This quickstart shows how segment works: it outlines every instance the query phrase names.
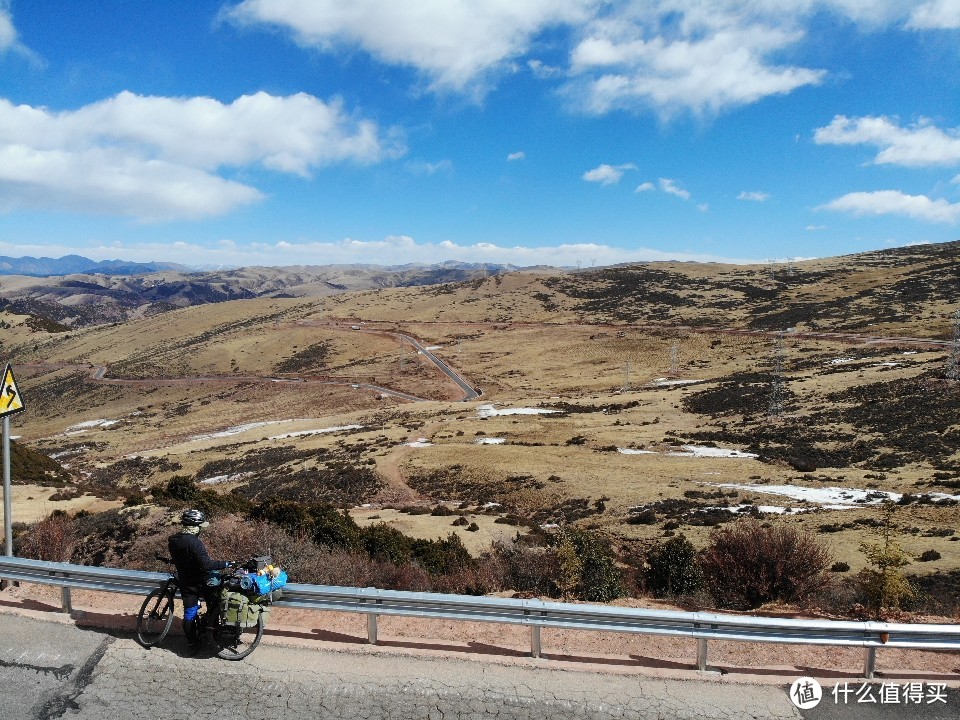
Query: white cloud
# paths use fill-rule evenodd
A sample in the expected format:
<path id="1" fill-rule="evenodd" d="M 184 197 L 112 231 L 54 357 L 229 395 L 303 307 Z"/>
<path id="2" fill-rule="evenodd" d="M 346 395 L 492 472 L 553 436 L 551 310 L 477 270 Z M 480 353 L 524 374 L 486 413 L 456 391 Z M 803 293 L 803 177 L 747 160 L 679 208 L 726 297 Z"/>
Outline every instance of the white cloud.
<path id="1" fill-rule="evenodd" d="M 874 164 L 891 164 L 912 167 L 960 165 L 960 129 L 944 131 L 930 125 L 926 120 L 904 129 L 886 117 L 872 117 L 850 118 L 840 115 L 834 118 L 829 125 L 817 129 L 813 137 L 817 144 L 851 145 L 866 144 L 882 148 L 874 160 Z"/>
<path id="2" fill-rule="evenodd" d="M 927 0 L 914 10 L 906 27 L 918 29 L 960 29 L 960 4 L 955 0 Z"/>
<path id="3" fill-rule="evenodd" d="M 824 225 L 809 225 L 804 229 L 807 231 L 813 232 L 826 230 L 828 226 Z"/>
<path id="4" fill-rule="evenodd" d="M 673 3 L 661 0 L 654 13 L 644 6 L 629 5 L 619 14 L 592 22 L 572 54 L 571 69 L 578 77 L 567 88 L 585 111 L 600 114 L 617 109 L 637 110 L 650 107 L 663 116 L 687 109 L 697 114 L 715 113 L 821 82 L 825 74 L 823 70 L 776 65 L 767 60 L 803 39 L 803 32 L 793 26 L 787 13 L 780 26 L 771 18 L 753 16 L 750 8 L 740 11 L 722 2 Z"/>
<path id="5" fill-rule="evenodd" d="M 761 202 L 766 201 L 770 196 L 768 193 L 760 191 L 741 191 L 737 197 L 738 200 Z"/>
<path id="6" fill-rule="evenodd" d="M 598 182 L 602 185 L 609 185 L 618 183 L 626 170 L 637 169 L 633 163 L 621 164 L 623 165 L 612 166 L 608 164 L 602 164 L 595 168 L 584 173 L 582 179 L 589 182 Z"/>
<path id="7" fill-rule="evenodd" d="M 527 64 L 533 75 L 538 79 L 545 80 L 554 78 L 563 74 L 564 70 L 561 68 L 544 64 L 540 59 L 530 59 Z"/>
<path id="8" fill-rule="evenodd" d="M 17 34 L 13 24 L 13 20 L 6 3 L 0 2 L 0 52 L 3 52 L 15 46 L 17 39 Z"/>
<path id="9" fill-rule="evenodd" d="M 21 206 L 47 208 L 135 217 L 145 221 L 159 221 L 181 218 L 193 219 L 223 214 L 238 206 L 262 199 L 262 194 L 254 188 L 193 168 L 164 161 L 139 158 L 106 148 L 73 151 L 31 148 L 24 145 L 0 145 L 0 186 L 4 191 L 0 196 L 0 210 L 9 211 Z"/>
<path id="10" fill-rule="evenodd" d="M 525 159 L 525 152 L 521 151 L 510 153 L 507 157 L 507 161 L 517 161 Z"/>
<path id="11" fill-rule="evenodd" d="M 242 24 L 268 24 L 290 30 L 301 44 L 329 52 L 339 46 L 358 47 L 388 63 L 413 67 L 429 76 L 433 89 L 463 91 L 481 80 L 492 70 L 500 69 L 525 53 L 536 36 L 550 26 L 583 22 L 588 17 L 587 10 L 596 0 L 487 0 L 480 2 L 465 0 L 445 0 L 441 2 L 398 2 L 391 0 L 245 0 L 227 13 L 229 17 Z"/>
<path id="12" fill-rule="evenodd" d="M 659 181 L 660 187 L 663 192 L 682 198 L 684 200 L 689 200 L 691 196 L 688 190 L 683 189 L 677 185 L 675 180 L 664 178 L 660 178 Z"/>
<path id="13" fill-rule="evenodd" d="M 872 215 L 902 215 L 913 219 L 932 222 L 954 223 L 960 220 L 960 203 L 951 203 L 944 199 L 933 200 L 923 195 L 915 196 L 892 190 L 849 193 L 822 206 L 825 209 L 849 212 L 857 216 Z"/>
<path id="14" fill-rule="evenodd" d="M 639 193 L 653 191 L 655 190 L 655 185 L 651 182 L 647 181 L 640 184 L 635 190 L 635 192 Z"/>
<path id="15" fill-rule="evenodd" d="M 406 164 L 407 170 L 414 174 L 431 176 L 440 173 L 451 173 L 453 170 L 453 163 L 448 159 L 444 159 L 436 162 L 420 161 L 412 161 Z"/>
<path id="16" fill-rule="evenodd" d="M 221 169 L 257 166 L 305 177 L 321 166 L 345 161 L 372 163 L 404 152 L 396 140 L 381 138 L 374 122 L 352 119 L 337 101 L 326 103 L 304 93 L 282 98 L 259 92 L 225 104 L 210 98 L 143 97 L 126 92 L 75 111 L 54 112 L 25 105 L 16 106 L 0 97 L 0 181 L 4 208 L 41 206 L 129 216 L 150 221 L 218 215 L 263 197 L 258 189 L 217 175 Z"/>

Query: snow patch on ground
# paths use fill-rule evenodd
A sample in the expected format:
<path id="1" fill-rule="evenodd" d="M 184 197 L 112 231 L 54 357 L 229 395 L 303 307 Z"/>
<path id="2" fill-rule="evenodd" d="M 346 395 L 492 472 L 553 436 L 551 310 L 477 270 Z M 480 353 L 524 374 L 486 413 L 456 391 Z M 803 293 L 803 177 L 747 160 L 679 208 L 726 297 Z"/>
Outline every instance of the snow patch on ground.
<path id="1" fill-rule="evenodd" d="M 228 437 L 242 433 L 248 430 L 254 429 L 284 421 L 265 422 L 257 422 L 241 425 L 229 427 L 222 431 L 211 433 L 196 435 L 189 438 L 191 441 L 212 439 Z"/>
<path id="2" fill-rule="evenodd" d="M 520 408 L 496 409 L 493 404 L 484 404 L 477 408 L 478 417 L 483 418 L 487 418 L 496 416 L 550 414 L 557 412 L 556 410 L 543 408 Z"/>
<path id="3" fill-rule="evenodd" d="M 710 447 L 705 447 L 689 445 L 682 445 L 683 452 L 668 452 L 667 456 L 678 457 L 724 458 L 751 459 L 757 459 L 757 454 L 743 452 L 738 450 Z"/>
<path id="4" fill-rule="evenodd" d="M 700 383 L 704 380 L 684 379 L 677 379 L 659 378 L 650 382 L 649 384 L 657 387 L 674 386 Z"/>
<path id="5" fill-rule="evenodd" d="M 852 357 L 845 357 L 843 358 L 836 358 L 829 361 L 824 364 L 831 365 L 836 365 L 856 361 L 856 358 Z"/>
<path id="6" fill-rule="evenodd" d="M 474 442 L 475 444 L 488 445 L 496 445 L 505 444 L 505 438 L 485 437 L 477 438 Z"/>
<path id="7" fill-rule="evenodd" d="M 95 419 L 81 422 L 71 426 L 64 431 L 63 435 L 73 435 L 85 433 L 87 430 L 95 428 L 107 428 L 119 423 L 121 420 L 111 419 Z"/>
<path id="8" fill-rule="evenodd" d="M 616 452 L 627 455 L 650 454 L 659 454 L 655 451 L 640 449 L 626 448 L 618 447 Z"/>
<path id="9" fill-rule="evenodd" d="M 403 444 L 403 446 L 410 447 L 420 448 L 425 447 L 429 447 L 433 445 L 427 438 L 418 438 L 417 440 L 408 442 Z"/>
<path id="10" fill-rule="evenodd" d="M 329 433 L 346 430 L 362 429 L 363 425 L 353 424 L 352 425 L 338 426 L 325 428 L 291 432 L 269 437 L 268 439 L 272 440 L 283 439 Z"/>
<path id="11" fill-rule="evenodd" d="M 228 475 L 220 475 L 200 480 L 199 483 L 202 484 L 211 485 L 239 481 L 255 474 L 252 472 L 242 472 Z"/>
<path id="12" fill-rule="evenodd" d="M 834 487 L 816 488 L 788 485 L 720 484 L 715 487 L 735 489 L 782 496 L 796 500 L 809 502 L 830 509 L 848 509 L 878 504 L 888 500 L 896 502 L 903 496 L 899 493 L 869 489 Z"/>

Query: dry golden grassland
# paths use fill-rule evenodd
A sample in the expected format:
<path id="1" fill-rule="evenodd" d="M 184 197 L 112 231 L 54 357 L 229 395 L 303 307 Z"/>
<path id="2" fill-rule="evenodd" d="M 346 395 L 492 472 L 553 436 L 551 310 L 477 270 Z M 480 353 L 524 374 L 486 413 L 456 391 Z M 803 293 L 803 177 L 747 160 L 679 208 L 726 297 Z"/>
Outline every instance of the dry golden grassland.
<path id="1" fill-rule="evenodd" d="M 351 497 L 358 523 L 386 521 L 413 536 L 435 538 L 456 530 L 473 551 L 525 528 L 494 520 L 511 514 L 540 525 L 569 522 L 602 530 L 626 544 L 654 542 L 671 520 L 698 545 L 705 544 L 711 526 L 699 523 L 697 510 L 745 501 L 811 510 L 794 516 L 766 515 L 763 520 L 814 530 L 854 572 L 864 564 L 858 543 L 874 538 L 877 505 L 834 511 L 753 490 L 717 488 L 722 484 L 869 489 L 911 493 L 960 491 L 930 484 L 939 469 L 915 451 L 903 463 L 885 467 L 863 460 L 798 470 L 787 461 L 671 455 L 687 444 L 745 451 L 750 438 L 774 438 L 781 446 L 810 437 L 821 451 L 839 451 L 860 441 L 872 455 L 901 453 L 909 427 L 878 428 L 874 418 L 853 412 L 874 402 L 856 395 L 883 387 L 909 387 L 911 406 L 878 395 L 877 417 L 890 401 L 892 423 L 922 422 L 914 406 L 939 407 L 958 390 L 928 378 L 944 365 L 945 349 L 805 338 L 787 332 L 780 348 L 786 402 L 779 417 L 769 417 L 768 393 L 776 349 L 776 335 L 740 335 L 667 326 L 587 324 L 585 306 L 543 275 L 518 273 L 459 285 L 383 290 L 309 300 L 247 300 L 188 308 L 126 323 L 51 335 L 35 333 L 10 348 L 29 409 L 14 421 L 24 441 L 48 453 L 69 452 L 63 462 L 119 486 L 149 486 L 183 473 L 201 481 L 226 475 L 214 488 L 224 491 L 267 483 L 292 497 L 325 498 L 326 469 L 338 463 L 376 470 L 380 485 L 365 498 Z M 873 326 L 857 318 L 873 312 L 868 293 L 843 316 L 842 293 L 876 289 L 900 276 L 888 264 L 865 262 L 858 275 L 835 260 L 797 265 L 813 282 L 783 291 L 792 303 L 818 302 L 841 314 L 820 324 L 860 322 L 857 332 L 921 336 L 946 330 L 947 307 L 938 304 L 915 316 L 930 320 L 914 325 L 888 314 Z M 656 269 L 688 278 L 678 294 L 701 295 L 703 306 L 670 304 L 663 316 L 683 324 L 703 313 L 712 327 L 749 327 L 752 307 L 742 300 L 742 283 L 773 284 L 768 269 L 661 263 Z M 913 557 L 935 549 L 942 559 L 912 566 L 913 571 L 960 569 L 960 544 L 944 531 L 958 529 L 959 507 L 913 504 L 898 511 L 902 545 Z M 459 402 L 459 390 L 394 333 L 416 336 L 484 394 L 479 401 Z M 396 509 L 411 503 L 469 505 L 462 513 L 480 529 L 473 533 L 450 525 L 457 516 L 410 515 Z M 630 524 L 631 509 L 657 503 L 655 523 Z M 378 385 L 430 399 L 409 403 L 363 386 Z M 623 304 L 611 302 L 595 313 L 608 322 Z M 93 367 L 107 365 L 107 381 L 92 380 Z"/>

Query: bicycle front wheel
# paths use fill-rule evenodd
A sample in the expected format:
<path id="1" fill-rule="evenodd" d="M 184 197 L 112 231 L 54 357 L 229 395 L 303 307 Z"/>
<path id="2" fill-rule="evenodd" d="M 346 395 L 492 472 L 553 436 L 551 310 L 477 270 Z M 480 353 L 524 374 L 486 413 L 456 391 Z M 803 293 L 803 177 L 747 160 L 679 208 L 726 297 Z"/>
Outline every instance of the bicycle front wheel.
<path id="1" fill-rule="evenodd" d="M 141 607 L 137 622 L 137 638 L 141 645 L 148 647 L 152 646 L 163 640 L 172 626 L 174 614 L 174 589 L 165 587 L 152 590 L 145 599 Z"/>
<path id="2" fill-rule="evenodd" d="M 213 635 L 214 643 L 217 649 L 217 657 L 228 660 L 240 660 L 249 655 L 258 645 L 262 639 L 264 628 L 264 618 L 262 612 L 258 616 L 256 625 L 245 628 L 229 624 L 223 624 L 215 629 Z"/>

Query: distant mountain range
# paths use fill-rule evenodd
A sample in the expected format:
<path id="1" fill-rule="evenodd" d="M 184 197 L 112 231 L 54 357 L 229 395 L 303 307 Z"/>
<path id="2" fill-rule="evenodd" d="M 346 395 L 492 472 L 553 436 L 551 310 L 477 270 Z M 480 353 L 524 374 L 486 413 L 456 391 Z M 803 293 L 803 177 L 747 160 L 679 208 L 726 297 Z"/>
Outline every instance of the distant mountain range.
<path id="1" fill-rule="evenodd" d="M 0 257 L 0 311 L 31 315 L 46 327 L 58 326 L 64 329 L 119 321 L 194 305 L 264 297 L 288 298 L 325 296 L 349 292 L 404 287 L 420 287 L 485 279 L 521 269 L 511 265 L 476 263 L 444 262 L 432 265 L 415 264 L 383 266 L 369 264 L 236 268 L 201 271 L 170 263 L 135 263 L 116 260 L 97 262 L 74 254 L 59 259 Z M 556 273 L 557 269 L 523 268 L 528 273 Z"/>
<path id="2" fill-rule="evenodd" d="M 183 271 L 189 270 L 186 266 L 170 263 L 159 262 L 141 263 L 119 260 L 95 261 L 79 255 L 68 255 L 60 258 L 36 257 L 27 256 L 18 258 L 0 255 L 0 275 L 19 275 L 41 277 L 57 276 L 81 273 L 95 273 L 111 275 L 132 275 L 157 272 L 166 270 Z"/>

